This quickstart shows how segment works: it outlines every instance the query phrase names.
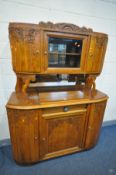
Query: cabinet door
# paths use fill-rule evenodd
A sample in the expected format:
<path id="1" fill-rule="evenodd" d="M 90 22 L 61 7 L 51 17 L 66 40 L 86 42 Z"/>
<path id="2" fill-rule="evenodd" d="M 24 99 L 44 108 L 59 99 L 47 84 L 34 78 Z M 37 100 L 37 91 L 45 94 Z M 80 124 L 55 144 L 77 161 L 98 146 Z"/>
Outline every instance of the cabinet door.
<path id="1" fill-rule="evenodd" d="M 10 41 L 12 53 L 12 58 L 13 68 L 15 72 L 20 73 L 20 72 L 27 73 L 33 73 L 40 72 L 41 67 L 40 52 L 40 42 L 41 44 L 40 37 L 40 31 L 31 27 L 32 28 L 24 27 L 23 25 L 19 27 L 14 25 L 9 27 Z"/>
<path id="2" fill-rule="evenodd" d="M 96 104 L 91 104 L 89 107 L 88 113 L 89 115 L 89 119 L 87 132 L 86 139 L 85 148 L 89 148 L 93 147 L 96 143 L 99 137 L 101 127 L 103 119 L 105 109 L 106 105 L 106 101 L 102 101 L 104 102 L 94 103 Z"/>
<path id="3" fill-rule="evenodd" d="M 73 74 L 80 73 L 84 71 L 84 66 L 86 59 L 86 53 L 88 49 L 88 37 L 83 35 L 79 35 L 63 34 L 59 33 L 45 32 L 44 35 L 44 51 L 43 56 L 45 64 L 44 63 L 45 67 L 44 68 L 47 73 L 69 73 Z"/>
<path id="4" fill-rule="evenodd" d="M 44 114 L 43 114 L 41 118 L 40 133 L 40 157 L 41 159 L 45 159 L 65 154 L 70 153 L 81 150 L 83 146 L 84 133 L 85 125 L 86 112 L 78 113 L 63 112 L 58 113 Z"/>
<path id="5" fill-rule="evenodd" d="M 38 115 L 38 111 L 34 110 L 24 110 L 26 111 L 21 110 L 17 110 L 7 109 L 9 122 L 9 126 L 11 139 L 12 145 L 13 154 L 14 158 L 18 163 L 25 164 L 37 162 L 39 159 L 39 130 Z"/>
<path id="6" fill-rule="evenodd" d="M 92 73 L 99 73 L 101 72 L 104 60 L 105 53 L 107 44 L 107 36 L 105 35 L 102 36 L 102 35 L 98 36 L 92 36 L 91 38 L 89 51 L 86 65 L 85 72 Z"/>

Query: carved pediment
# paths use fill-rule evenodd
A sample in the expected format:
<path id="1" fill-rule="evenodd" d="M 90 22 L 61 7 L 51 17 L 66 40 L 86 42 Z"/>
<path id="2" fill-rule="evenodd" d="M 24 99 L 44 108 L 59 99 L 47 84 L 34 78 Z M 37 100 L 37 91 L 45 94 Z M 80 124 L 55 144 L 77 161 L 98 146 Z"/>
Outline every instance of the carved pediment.
<path id="1" fill-rule="evenodd" d="M 39 25 L 39 27 L 52 29 L 55 30 L 59 30 L 71 32 L 75 32 L 78 33 L 76 32 L 83 33 L 92 33 L 93 31 L 91 28 L 81 27 L 78 26 L 70 23 L 57 23 L 55 24 L 51 22 L 44 23 L 46 22 L 41 22 L 37 25 Z"/>

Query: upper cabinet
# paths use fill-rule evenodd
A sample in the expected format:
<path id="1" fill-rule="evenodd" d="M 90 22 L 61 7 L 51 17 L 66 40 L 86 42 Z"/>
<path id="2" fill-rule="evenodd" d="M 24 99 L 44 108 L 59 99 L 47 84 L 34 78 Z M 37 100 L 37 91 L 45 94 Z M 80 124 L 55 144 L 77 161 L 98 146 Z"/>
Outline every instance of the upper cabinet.
<path id="1" fill-rule="evenodd" d="M 54 24 L 49 22 L 48 23 L 40 22 L 38 25 L 34 24 L 14 23 L 10 23 L 9 28 L 9 32 L 12 54 L 12 58 L 13 68 L 16 73 L 22 73 L 29 74 L 27 73 L 36 74 L 42 73 L 47 74 L 77 74 L 100 73 L 102 69 L 107 42 L 107 34 L 96 33 L 91 30 L 93 29 L 88 29 L 84 27 L 81 28 L 73 24 L 61 23 Z"/>
<path id="2" fill-rule="evenodd" d="M 18 23 L 12 24 L 12 22 L 9 26 L 9 35 L 11 47 L 12 54 L 12 58 L 13 70 L 17 73 L 39 73 L 41 70 L 41 57 L 40 53 L 41 49 L 41 39 L 40 30 L 36 28 L 34 28 L 29 25 L 19 24 Z"/>

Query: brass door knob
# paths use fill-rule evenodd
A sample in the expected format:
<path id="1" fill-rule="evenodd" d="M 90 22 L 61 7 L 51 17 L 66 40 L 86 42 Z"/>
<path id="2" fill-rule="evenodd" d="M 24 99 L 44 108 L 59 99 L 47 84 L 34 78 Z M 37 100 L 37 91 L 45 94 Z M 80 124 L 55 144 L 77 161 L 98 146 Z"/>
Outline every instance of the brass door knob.
<path id="1" fill-rule="evenodd" d="M 39 55 L 40 53 L 39 49 L 38 51 L 37 49 L 36 51 L 32 53 L 35 55 Z"/>
<path id="2" fill-rule="evenodd" d="M 44 55 L 47 55 L 47 51 L 46 52 L 45 50 Z"/>
<path id="3" fill-rule="evenodd" d="M 43 141 L 47 140 L 43 137 L 42 140 Z"/>
<path id="4" fill-rule="evenodd" d="M 36 140 L 39 138 L 36 136 L 33 138 Z"/>

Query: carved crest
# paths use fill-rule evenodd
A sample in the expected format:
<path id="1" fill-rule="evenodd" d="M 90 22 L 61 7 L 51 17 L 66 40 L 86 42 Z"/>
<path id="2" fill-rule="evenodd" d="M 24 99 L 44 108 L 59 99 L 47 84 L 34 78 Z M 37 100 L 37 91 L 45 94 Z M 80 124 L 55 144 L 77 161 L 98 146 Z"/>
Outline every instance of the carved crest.
<path id="1" fill-rule="evenodd" d="M 52 29 L 55 30 L 60 30 L 70 32 L 74 32 L 78 33 L 76 32 L 83 33 L 91 33 L 94 31 L 92 29 L 84 27 L 80 27 L 70 23 L 57 23 L 55 24 L 51 22 L 44 23 L 46 22 L 41 22 L 37 25 L 39 25 L 39 27 Z"/>

